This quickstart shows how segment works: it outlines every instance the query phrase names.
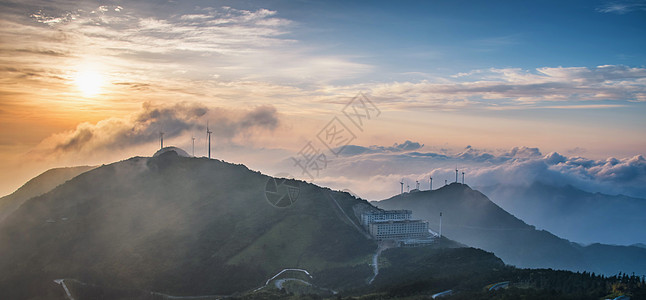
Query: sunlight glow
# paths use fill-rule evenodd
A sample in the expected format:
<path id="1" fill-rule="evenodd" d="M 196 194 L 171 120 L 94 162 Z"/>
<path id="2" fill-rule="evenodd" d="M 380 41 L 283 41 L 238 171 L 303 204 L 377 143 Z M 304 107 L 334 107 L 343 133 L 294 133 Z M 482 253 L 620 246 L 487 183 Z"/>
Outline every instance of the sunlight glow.
<path id="1" fill-rule="evenodd" d="M 87 97 L 91 97 L 96 95 L 100 93 L 103 79 L 100 73 L 92 70 L 81 70 L 76 74 L 75 83 L 80 91 Z"/>

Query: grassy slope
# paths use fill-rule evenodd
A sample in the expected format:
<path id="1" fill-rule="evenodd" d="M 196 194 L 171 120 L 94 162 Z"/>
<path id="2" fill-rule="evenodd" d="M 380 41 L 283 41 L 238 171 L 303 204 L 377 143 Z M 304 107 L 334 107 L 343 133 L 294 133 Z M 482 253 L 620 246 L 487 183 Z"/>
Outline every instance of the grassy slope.
<path id="1" fill-rule="evenodd" d="M 13 193 L 4 197 L 0 198 L 0 222 L 7 216 L 17 209 L 23 202 L 29 199 L 43 194 L 49 191 L 68 180 L 80 174 L 95 168 L 90 166 L 77 166 L 79 167 L 57 168 L 51 169 L 37 176 L 30 180 Z"/>
<path id="2" fill-rule="evenodd" d="M 537 230 L 500 208 L 481 193 L 461 184 L 451 184 L 436 190 L 406 194 L 375 203 L 379 207 L 387 209 L 412 209 L 415 217 L 429 220 L 432 229 L 438 230 L 439 213 L 443 211 L 443 235 L 471 246 L 480 248 L 493 252 L 507 263 L 522 267 L 537 268 L 550 268 L 601 273 L 611 275 L 620 271 L 641 274 L 646 273 L 646 251 L 637 247 L 597 246 L 582 247 L 543 230 Z"/>
<path id="3" fill-rule="evenodd" d="M 30 200 L 7 219 L 0 229 L 0 289 L 16 283 L 15 279 L 38 275 L 47 278 L 76 278 L 86 282 L 112 287 L 145 289 L 174 294 L 225 294 L 257 287 L 269 277 L 284 268 L 302 267 L 316 273 L 340 266 L 352 266 L 368 260 L 376 245 L 350 226 L 339 221 L 326 194 L 332 191 L 301 182 L 300 198 L 289 208 L 274 208 L 265 199 L 264 190 L 268 177 L 239 165 L 234 165 L 214 160 L 165 156 L 153 159 L 137 158 L 101 167 L 77 177 L 48 193 Z M 336 198 L 346 206 L 359 201 L 346 194 Z M 20 284 L 16 290 L 29 295 L 28 288 L 22 289 Z M 325 276 L 335 276 L 335 273 L 324 272 Z M 48 218 L 57 222 L 47 223 Z"/>

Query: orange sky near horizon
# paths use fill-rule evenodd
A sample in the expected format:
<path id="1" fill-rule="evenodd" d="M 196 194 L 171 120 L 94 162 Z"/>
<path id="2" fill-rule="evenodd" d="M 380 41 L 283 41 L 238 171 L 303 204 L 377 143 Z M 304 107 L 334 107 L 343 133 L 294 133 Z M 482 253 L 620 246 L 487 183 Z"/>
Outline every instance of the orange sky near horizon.
<path id="1" fill-rule="evenodd" d="M 563 66 L 506 67 L 510 64 L 450 70 L 412 66 L 403 71 L 371 58 L 366 48 L 339 54 L 319 45 L 328 43 L 303 37 L 317 26 L 290 19 L 277 9 L 221 7 L 207 8 L 145 4 L 99 5 L 93 2 L 81 2 L 76 8 L 67 3 L 53 3 L 61 7 L 48 11 L 39 3 L 10 1 L 0 6 L 0 47 L 0 195 L 9 194 L 32 177 L 52 167 L 108 163 L 137 155 L 152 155 L 158 146 L 157 132 L 168 131 L 167 141 L 187 148 L 192 135 L 198 137 L 200 155 L 205 154 L 203 126 L 212 121 L 219 152 L 270 171 L 270 166 L 259 161 L 286 159 L 314 136 L 334 116 L 342 117 L 343 106 L 361 91 L 381 110 L 381 115 L 360 131 L 354 144 L 388 146 L 408 140 L 427 145 L 423 150 L 458 153 L 468 145 L 493 152 L 522 146 L 537 147 L 545 154 L 555 151 L 565 155 L 603 160 L 609 157 L 625 158 L 646 154 L 646 68 L 638 64 L 595 64 Z"/>

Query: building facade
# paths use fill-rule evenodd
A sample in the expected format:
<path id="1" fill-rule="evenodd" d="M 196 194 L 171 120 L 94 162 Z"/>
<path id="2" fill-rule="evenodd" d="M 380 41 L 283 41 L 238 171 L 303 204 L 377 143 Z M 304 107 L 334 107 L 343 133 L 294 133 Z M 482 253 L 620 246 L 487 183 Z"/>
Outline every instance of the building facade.
<path id="1" fill-rule="evenodd" d="M 421 238 L 429 235 L 428 228 L 428 222 L 417 220 L 399 220 L 395 221 L 391 220 L 392 221 L 377 221 L 370 224 L 369 227 L 370 234 L 378 240 L 389 239 L 400 239 Z"/>
<path id="2" fill-rule="evenodd" d="M 361 221 L 363 225 L 368 227 L 371 223 L 377 222 L 388 221 L 397 221 L 410 220 L 412 215 L 412 210 L 388 210 L 386 211 L 382 210 L 380 211 L 374 211 L 366 212 L 361 214 Z"/>

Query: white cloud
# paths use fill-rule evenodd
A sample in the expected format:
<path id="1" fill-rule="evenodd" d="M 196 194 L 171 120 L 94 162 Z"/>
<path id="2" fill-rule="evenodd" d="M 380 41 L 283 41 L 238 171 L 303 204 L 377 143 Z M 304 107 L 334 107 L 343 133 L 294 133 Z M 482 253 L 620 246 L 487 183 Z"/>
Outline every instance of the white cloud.
<path id="1" fill-rule="evenodd" d="M 115 152 L 128 152 L 132 148 L 153 143 L 159 140 L 159 133 L 163 130 L 166 140 L 192 133 L 205 131 L 206 123 L 209 119 L 213 136 L 220 146 L 230 144 L 233 139 L 243 137 L 247 141 L 256 130 L 273 131 L 278 127 L 279 121 L 276 109 L 271 106 L 261 106 L 248 110 L 233 110 L 222 108 L 209 108 L 203 105 L 191 103 L 183 103 L 172 105 L 156 105 L 145 102 L 141 110 L 126 117 L 115 117 L 103 120 L 95 124 L 87 123 L 81 123 L 73 130 L 56 134 L 46 139 L 33 152 L 41 153 L 47 158 L 62 156 L 84 156 Z"/>
<path id="2" fill-rule="evenodd" d="M 205 80 L 215 71 L 221 76 L 221 80 L 254 80 L 293 85 L 306 83 L 314 85 L 363 74 L 372 70 L 371 66 L 355 62 L 346 57 L 336 55 L 312 54 L 318 49 L 309 49 L 297 41 L 287 37 L 293 27 L 293 21 L 276 16 L 278 12 L 266 9 L 245 10 L 228 7 L 195 9 L 189 12 L 182 11 L 181 6 L 162 9 L 143 3 L 133 3 L 128 6 L 107 5 L 91 7 L 86 2 L 82 8 L 74 8 L 65 1 L 58 1 L 42 8 L 39 2 L 26 2 L 8 6 L 13 13 L 2 24 L 5 29 L 7 23 L 32 37 L 23 40 L 22 45 L 4 45 L 0 48 L 23 48 L 27 47 L 62 48 L 69 54 L 64 61 L 53 65 L 65 66 L 81 58 L 91 58 L 112 63 L 112 69 L 118 69 L 123 80 L 129 77 L 138 70 L 145 69 L 148 77 L 164 77 L 169 80 L 177 77 L 168 76 L 177 68 L 192 70 L 182 78 Z M 0 28 L 0 35 L 17 35 L 17 31 L 5 32 Z M 31 14 L 31 19 L 15 18 L 26 13 Z M 37 58 L 31 57 L 28 63 L 39 65 Z M 58 35 L 65 39 L 50 39 L 51 35 Z M 149 9 L 165 10 L 151 13 Z M 39 23 L 48 25 L 43 29 Z"/>
<path id="3" fill-rule="evenodd" d="M 636 197 L 646 198 L 646 159 L 640 155 L 624 159 L 611 158 L 600 160 L 594 160 L 576 156 L 569 157 L 555 152 L 544 155 L 538 148 L 524 147 L 516 147 L 509 150 L 480 150 L 469 146 L 459 152 L 444 151 L 436 152 L 429 152 L 422 149 L 396 151 L 391 147 L 372 146 L 368 147 L 351 146 L 344 155 L 330 159 L 327 169 L 313 182 L 339 189 L 348 188 L 360 196 L 373 200 L 380 200 L 391 196 L 399 192 L 399 182 L 403 177 L 405 182 L 413 188 L 416 180 L 420 182 L 423 189 L 428 189 L 429 177 L 433 177 L 434 188 L 444 185 L 445 179 L 450 183 L 455 181 L 455 167 L 459 169 L 461 182 L 461 172 L 465 172 L 466 183 L 472 186 L 486 186 L 502 184 L 528 186 L 535 182 L 540 182 L 557 186 L 572 185 L 587 191 L 611 194 L 623 194 Z M 299 175 L 297 168 L 292 168 L 292 174 Z"/>
<path id="4" fill-rule="evenodd" d="M 646 98 L 646 68 L 632 67 L 617 65 L 603 65 L 596 67 L 544 67 L 533 70 L 525 70 L 517 68 L 475 70 L 464 73 L 460 73 L 443 80 L 424 80 L 417 82 L 396 82 L 373 84 L 362 84 L 341 88 L 346 89 L 351 88 L 367 91 L 373 99 L 384 104 L 389 104 L 399 107 L 423 107 L 445 109 L 476 108 L 500 109 L 519 108 L 576 108 L 580 105 L 589 108 L 608 108 L 607 103 L 585 104 L 584 102 L 597 101 L 606 102 L 611 101 L 616 103 L 641 102 Z M 566 103 L 563 105 L 545 105 L 545 103 Z"/>

